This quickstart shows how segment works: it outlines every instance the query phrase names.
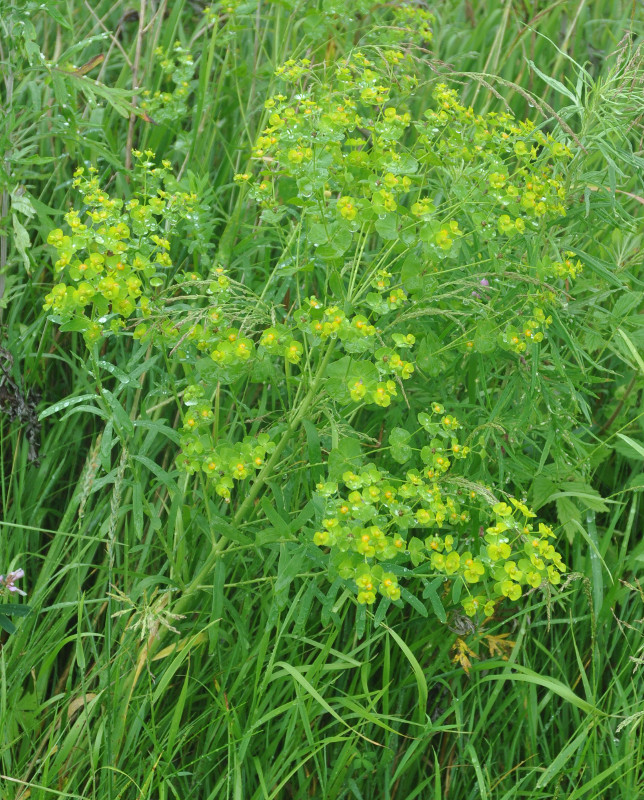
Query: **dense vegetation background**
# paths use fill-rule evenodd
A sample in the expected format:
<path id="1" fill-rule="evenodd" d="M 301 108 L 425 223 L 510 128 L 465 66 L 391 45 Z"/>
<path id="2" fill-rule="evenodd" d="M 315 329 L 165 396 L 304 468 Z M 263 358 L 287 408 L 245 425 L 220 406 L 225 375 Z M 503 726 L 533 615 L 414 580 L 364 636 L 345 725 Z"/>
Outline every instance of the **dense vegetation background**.
<path id="1" fill-rule="evenodd" d="M 0 7 L 0 560 L 5 601 L 0 666 L 0 792 L 3 798 L 358 798 L 548 799 L 637 798 L 644 790 L 644 718 L 641 494 L 644 454 L 641 211 L 644 204 L 642 6 L 634 0 L 399 3 L 252 0 L 203 6 L 196 2 L 3 2 Z M 312 497 L 331 448 L 360 431 L 364 448 L 386 449 L 394 426 L 404 455 L 407 406 L 361 407 L 342 417 L 329 400 L 301 429 L 278 416 L 298 398 L 298 351 L 280 382 L 264 372 L 263 390 L 232 372 L 213 397 L 223 437 L 240 440 L 239 429 L 265 418 L 290 437 L 257 488 L 241 469 L 227 516 L 223 496 L 176 463 L 190 355 L 171 361 L 180 344 L 166 327 L 167 348 L 154 354 L 144 332 L 104 338 L 42 308 L 56 281 L 51 231 L 65 226 L 63 214 L 88 206 L 73 183 L 76 168 L 96 166 L 102 191 L 129 201 L 136 187 L 137 150 L 178 176 L 173 188 L 194 205 L 168 218 L 172 260 L 186 283 L 219 262 L 238 288 L 236 320 L 252 309 L 260 323 L 265 299 L 287 307 L 299 290 L 299 255 L 287 262 L 296 210 L 282 218 L 244 176 L 254 170 L 251 153 L 272 112 L 265 102 L 284 90 L 277 69 L 291 59 L 309 58 L 318 80 L 361 45 L 374 51 L 397 47 L 413 59 L 420 86 L 409 106 L 418 117 L 435 102 L 435 85 L 448 82 L 466 107 L 531 119 L 575 153 L 564 175 L 567 215 L 538 232 L 544 247 L 557 236 L 583 264 L 583 273 L 562 281 L 543 348 L 512 351 L 467 317 L 497 286 L 473 250 L 471 277 L 442 278 L 441 320 L 418 321 L 420 387 L 408 395 L 413 408 L 441 402 L 479 436 L 468 478 L 525 499 L 554 530 L 568 572 L 560 584 L 499 606 L 485 623 L 444 609 L 435 584 L 423 583 L 403 604 L 362 606 L 339 579 L 330 583 L 311 544 Z M 504 272 L 499 318 L 525 303 L 525 286 Z M 333 240 L 320 239 L 334 265 Z M 403 286 L 413 295 L 415 274 Z"/>

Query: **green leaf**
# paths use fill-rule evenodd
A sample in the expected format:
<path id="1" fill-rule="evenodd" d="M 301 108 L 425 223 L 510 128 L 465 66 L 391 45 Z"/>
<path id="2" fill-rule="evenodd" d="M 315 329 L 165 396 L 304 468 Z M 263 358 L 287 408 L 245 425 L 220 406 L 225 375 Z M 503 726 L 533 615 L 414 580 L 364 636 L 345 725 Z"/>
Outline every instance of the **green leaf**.
<path id="1" fill-rule="evenodd" d="M 425 260 L 417 252 L 412 252 L 404 260 L 401 270 L 401 280 L 404 287 L 409 293 L 422 295 L 428 292 L 436 279 L 428 272 L 428 266 Z"/>
<path id="2" fill-rule="evenodd" d="M 345 298 L 346 294 L 346 288 L 341 276 L 335 269 L 329 275 L 329 286 L 335 300 L 339 302 L 340 300 Z"/>
<path id="3" fill-rule="evenodd" d="M 390 172 L 395 175 L 410 175 L 415 173 L 418 168 L 418 161 L 408 153 L 399 153 L 395 159 L 386 156 L 382 158 L 381 164 L 383 171 Z"/>
<path id="4" fill-rule="evenodd" d="M 129 385 L 137 376 L 127 374 L 117 366 L 105 360 L 100 360 L 97 365 L 104 369 L 118 379 L 122 385 Z M 145 364 L 143 368 L 147 368 Z"/>
<path id="5" fill-rule="evenodd" d="M 328 228 L 327 226 L 316 223 L 312 223 L 308 228 L 307 239 L 309 243 L 315 246 L 325 245 L 329 241 Z"/>
<path id="6" fill-rule="evenodd" d="M 423 593 L 423 598 L 428 598 L 435 614 L 439 621 L 444 624 L 447 622 L 446 612 L 445 611 L 441 600 L 436 589 L 443 585 L 443 578 L 438 578 L 425 586 Z"/>
<path id="7" fill-rule="evenodd" d="M 611 503 L 615 501 L 605 500 L 592 486 L 580 481 L 569 481 L 558 485 L 560 490 L 552 495 L 549 500 L 567 497 L 573 497 L 578 499 L 583 506 L 594 511 L 605 512 L 609 510 L 607 503 Z"/>
<path id="8" fill-rule="evenodd" d="M 353 360 L 350 356 L 345 356 L 329 364 L 326 369 L 326 376 L 323 386 L 331 398 L 344 405 L 349 403 L 351 399 L 348 386 L 349 375 Z"/>
<path id="9" fill-rule="evenodd" d="M 575 106 L 579 106 L 580 102 L 570 90 L 559 81 L 543 72 L 535 65 L 533 61 L 526 59 L 527 62 L 530 67 L 545 83 L 556 91 L 564 95 L 570 99 Z"/>
<path id="10" fill-rule="evenodd" d="M 597 707 L 579 697 L 570 687 L 558 680 L 547 676 L 543 676 L 528 668 L 514 663 L 509 667 L 507 663 L 502 661 L 496 662 L 486 661 L 480 664 L 473 664 L 470 670 L 490 670 L 496 668 L 501 668 L 505 671 L 499 675 L 487 675 L 479 679 L 483 682 L 494 681 L 514 681 L 525 682 L 541 686 L 588 714 L 598 714 L 602 713 Z M 510 669 L 515 670 L 510 673 Z"/>
<path id="11" fill-rule="evenodd" d="M 419 566 L 422 562 L 426 560 L 425 547 L 423 541 L 416 537 L 412 537 L 408 543 L 407 547 L 409 552 L 410 559 L 414 566 Z"/>
<path id="12" fill-rule="evenodd" d="M 61 26 L 68 30 L 72 29 L 71 25 L 57 8 L 55 4 L 54 0 L 49 0 L 51 1 L 45 4 L 46 13 L 50 16 Z"/>
<path id="13" fill-rule="evenodd" d="M 173 494 L 178 491 L 178 487 L 175 481 L 168 472 L 155 462 L 148 457 L 135 453 L 134 452 L 131 456 L 134 460 L 139 462 L 155 475 L 156 478 Z"/>
<path id="14" fill-rule="evenodd" d="M 428 617 L 428 612 L 426 606 L 421 602 L 422 601 L 403 586 L 401 589 L 401 598 L 415 609 L 423 617 Z"/>
<path id="15" fill-rule="evenodd" d="M 560 523 L 564 529 L 571 544 L 580 523 L 581 517 L 581 512 L 577 505 L 567 496 L 559 496 L 556 500 L 557 515 Z"/>
<path id="16" fill-rule="evenodd" d="M 565 746 L 546 768 L 537 782 L 536 787 L 538 789 L 545 787 L 563 768 L 565 764 L 571 757 L 584 743 L 588 737 L 593 726 L 587 726 L 583 731 Z"/>
<path id="17" fill-rule="evenodd" d="M 50 406 L 44 410 L 38 415 L 38 419 L 41 421 L 49 416 L 65 410 L 78 404 L 91 399 L 95 399 L 97 395 L 93 394 L 85 394 L 75 397 L 64 399 Z"/>
<path id="18" fill-rule="evenodd" d="M 308 458 L 310 472 L 312 480 L 317 483 L 322 479 L 323 471 L 323 463 L 319 433 L 316 426 L 312 421 L 305 419 L 302 423 L 304 428 L 307 440 Z"/>
<path id="19" fill-rule="evenodd" d="M 391 604 L 390 598 L 386 597 L 382 597 L 375 612 L 374 617 L 374 626 L 377 627 L 383 622 L 386 617 L 387 612 Z"/>
<path id="20" fill-rule="evenodd" d="M 8 633 L 11 634 L 15 633 L 17 629 L 9 619 L 4 614 L 0 613 L 0 627 Z"/>
<path id="21" fill-rule="evenodd" d="M 336 480 L 340 478 L 345 471 L 355 471 L 359 469 L 362 463 L 362 448 L 359 440 L 355 438 L 345 437 L 339 442 L 338 447 L 333 449 L 329 454 L 328 461 L 329 480 Z"/>
<path id="22" fill-rule="evenodd" d="M 321 617 L 321 622 L 324 627 L 326 627 L 335 615 L 333 609 L 339 589 L 344 585 L 344 581 L 340 578 L 336 578 L 329 588 L 322 602 Z"/>
<path id="23" fill-rule="evenodd" d="M 4 604 L 0 606 L 0 612 L 8 616 L 15 616 L 24 617 L 28 615 L 31 611 L 31 606 L 23 604 Z"/>
<path id="24" fill-rule="evenodd" d="M 539 510 L 543 506 L 550 501 L 551 497 L 556 491 L 558 485 L 544 475 L 537 475 L 534 479 L 532 485 L 532 505 L 535 511 Z"/>
<path id="25" fill-rule="evenodd" d="M 477 324 L 474 336 L 474 347 L 476 351 L 483 354 L 487 354 L 492 352 L 496 349 L 497 343 L 496 344 L 497 329 L 496 325 L 490 320 L 486 319 L 480 319 Z"/>
<path id="26" fill-rule="evenodd" d="M 69 321 L 60 326 L 60 330 L 63 332 L 84 332 L 89 329 L 90 321 L 88 318 L 81 314 L 80 316 L 76 316 Z"/>
<path id="27" fill-rule="evenodd" d="M 581 534 L 591 549 L 591 556 L 595 559 L 599 560 L 606 570 L 613 583 L 615 582 L 610 571 L 605 561 L 602 557 L 597 545 L 583 526 L 576 519 L 570 520 L 570 525 Z M 595 609 L 597 614 L 600 610 L 600 605 Z M 594 524 L 594 518 L 593 520 L 593 526 Z"/>
<path id="28" fill-rule="evenodd" d="M 632 341 L 622 329 L 618 327 L 617 331 L 620 335 L 624 341 L 627 347 L 637 364 L 643 376 L 644 374 L 644 361 L 640 355 Z"/>
<path id="29" fill-rule="evenodd" d="M 447 367 L 447 361 L 445 357 L 441 352 L 442 348 L 442 344 L 436 335 L 432 333 L 428 333 L 421 339 L 416 352 L 416 362 L 421 371 L 431 377 L 437 377 L 443 373 Z"/>
<path id="30" fill-rule="evenodd" d="M 27 251 L 30 248 L 31 244 L 28 232 L 19 220 L 16 214 L 12 214 L 12 219 L 14 233 L 13 242 L 18 252 L 22 258 L 25 269 L 28 274 L 30 274 L 30 263 Z"/>
<path id="31" fill-rule="evenodd" d="M 399 647 L 405 656 L 411 667 L 415 677 L 418 689 L 418 702 L 419 712 L 424 723 L 426 712 L 428 694 L 428 687 L 424 672 L 418 661 L 409 647 L 395 631 L 384 623 L 382 625 Z"/>
<path id="32" fill-rule="evenodd" d="M 411 438 L 411 434 L 403 428 L 394 428 L 389 437 L 389 442 L 391 446 L 390 451 L 392 458 L 399 463 L 404 465 L 412 456 L 413 452 L 411 447 L 408 443 Z"/>
<path id="33" fill-rule="evenodd" d="M 362 381 L 365 385 L 375 387 L 379 377 L 377 368 L 373 362 L 364 360 L 355 360 L 347 355 L 328 365 L 324 385 L 325 389 L 333 399 L 342 404 L 352 403 L 348 387 L 358 381 Z"/>
<path id="34" fill-rule="evenodd" d="M 632 457 L 630 458 L 644 459 L 644 445 L 641 443 L 621 433 L 615 434 L 627 444 L 629 449 L 625 453 L 623 449 L 617 450 L 623 454 Z"/>
<path id="35" fill-rule="evenodd" d="M 304 551 L 300 548 L 296 549 L 286 543 L 280 544 L 280 555 L 278 565 L 278 574 L 274 586 L 274 596 L 276 604 L 280 610 L 284 609 L 288 603 L 288 599 L 291 583 L 300 571 L 305 555 Z"/>
<path id="36" fill-rule="evenodd" d="M 432 421 L 432 416 L 425 412 L 420 412 L 417 418 L 419 423 L 429 434 L 433 436 L 437 436 L 442 429 L 439 423 Z"/>
<path id="37" fill-rule="evenodd" d="M 143 491 L 140 479 L 139 481 L 136 476 L 132 486 L 133 495 L 132 498 L 132 507 L 134 531 L 137 540 L 141 541 L 143 534 Z"/>
<path id="38" fill-rule="evenodd" d="M 102 389 L 102 394 L 113 414 L 113 418 L 116 424 L 123 434 L 130 436 L 134 433 L 134 426 L 128 414 L 113 393 L 106 389 Z"/>
<path id="39" fill-rule="evenodd" d="M 274 665 L 274 670 L 281 668 L 293 678 L 296 682 L 300 684 L 309 695 L 329 714 L 338 722 L 350 730 L 356 735 L 365 740 L 375 744 L 357 729 L 351 727 L 322 696 L 302 674 L 297 668 L 286 662 L 282 661 L 277 661 Z M 282 675 L 273 673 L 270 680 L 275 680 Z"/>
<path id="40" fill-rule="evenodd" d="M 357 604 L 356 609 L 354 629 L 356 638 L 359 640 L 363 638 L 366 627 L 366 606 L 362 604 Z"/>
<path id="41" fill-rule="evenodd" d="M 251 543 L 252 539 L 237 527 L 233 526 L 230 522 L 219 515 L 217 515 L 211 510 L 210 514 L 213 519 L 211 524 L 212 532 L 218 535 L 226 538 L 233 542 L 246 545 Z"/>
<path id="42" fill-rule="evenodd" d="M 386 241 L 394 240 L 398 238 L 397 223 L 397 215 L 392 213 L 386 215 L 382 218 L 378 218 L 375 222 L 374 227 L 378 234 Z"/>
<path id="43" fill-rule="evenodd" d="M 624 292 L 617 300 L 613 308 L 610 313 L 613 318 L 618 324 L 633 311 L 641 307 L 643 295 L 641 292 Z"/>

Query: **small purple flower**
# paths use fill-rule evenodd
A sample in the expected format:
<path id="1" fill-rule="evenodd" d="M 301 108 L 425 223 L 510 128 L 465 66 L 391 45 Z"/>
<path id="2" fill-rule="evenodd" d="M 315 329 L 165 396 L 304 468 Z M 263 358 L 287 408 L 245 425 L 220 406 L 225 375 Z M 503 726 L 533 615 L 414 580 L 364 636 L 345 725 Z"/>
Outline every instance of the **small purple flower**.
<path id="1" fill-rule="evenodd" d="M 489 287 L 490 285 L 489 281 L 485 278 L 484 278 L 480 280 L 480 285 L 483 287 Z M 478 292 L 474 291 L 470 294 L 474 297 L 478 299 L 482 299 L 481 295 Z M 487 295 L 484 294 L 483 297 L 486 299 L 488 299 Z"/>
<path id="2" fill-rule="evenodd" d="M 25 573 L 23 569 L 20 568 L 7 574 L 6 576 L 0 574 L 0 586 L 2 586 L 10 592 L 19 594 L 26 597 L 26 593 L 15 585 L 15 581 L 24 577 Z"/>

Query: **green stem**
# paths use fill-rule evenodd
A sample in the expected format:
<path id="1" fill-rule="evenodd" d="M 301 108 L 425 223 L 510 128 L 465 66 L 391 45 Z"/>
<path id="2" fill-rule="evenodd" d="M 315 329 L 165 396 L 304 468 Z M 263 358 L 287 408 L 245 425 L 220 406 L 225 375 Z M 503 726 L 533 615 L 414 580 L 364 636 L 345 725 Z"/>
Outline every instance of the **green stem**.
<path id="1" fill-rule="evenodd" d="M 303 418 L 314 401 L 321 383 L 335 345 L 335 341 L 330 341 L 315 378 L 308 392 L 269 459 L 261 470 L 248 495 L 237 511 L 233 519 L 233 524 L 239 524 L 254 501 L 279 459 L 286 445 L 299 426 Z"/>
<path id="2" fill-rule="evenodd" d="M 218 380 L 215 395 L 214 421 L 213 422 L 213 440 L 216 446 L 219 436 L 219 425 L 221 394 L 221 384 Z"/>
<path id="3" fill-rule="evenodd" d="M 335 341 L 331 340 L 319 366 L 315 377 L 308 391 L 287 427 L 271 456 L 258 475 L 249 492 L 235 514 L 232 521 L 233 526 L 238 526 L 252 507 L 256 499 L 279 460 L 285 447 L 299 427 L 305 415 L 317 397 L 328 364 L 335 346 Z M 186 588 L 182 596 L 176 604 L 175 613 L 181 613 L 185 607 L 191 595 L 196 591 L 212 570 L 227 542 L 226 537 L 222 536 L 210 553 L 200 570 Z"/>

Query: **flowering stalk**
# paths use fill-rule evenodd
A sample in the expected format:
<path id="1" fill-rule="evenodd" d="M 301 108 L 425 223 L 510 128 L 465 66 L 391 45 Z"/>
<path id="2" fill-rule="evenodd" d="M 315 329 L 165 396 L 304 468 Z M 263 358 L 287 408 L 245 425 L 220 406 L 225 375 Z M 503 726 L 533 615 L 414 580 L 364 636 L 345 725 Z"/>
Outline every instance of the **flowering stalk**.
<path id="1" fill-rule="evenodd" d="M 317 373 L 307 393 L 269 459 L 259 473 L 246 498 L 242 503 L 235 514 L 232 521 L 233 526 L 238 526 L 245 517 L 264 485 L 268 476 L 272 473 L 285 447 L 299 427 L 304 417 L 318 395 L 319 390 L 335 346 L 335 340 L 330 340 L 319 367 Z M 227 540 L 223 535 L 197 574 L 186 588 L 182 596 L 175 606 L 175 611 L 182 611 L 187 601 L 213 568 Z"/>

